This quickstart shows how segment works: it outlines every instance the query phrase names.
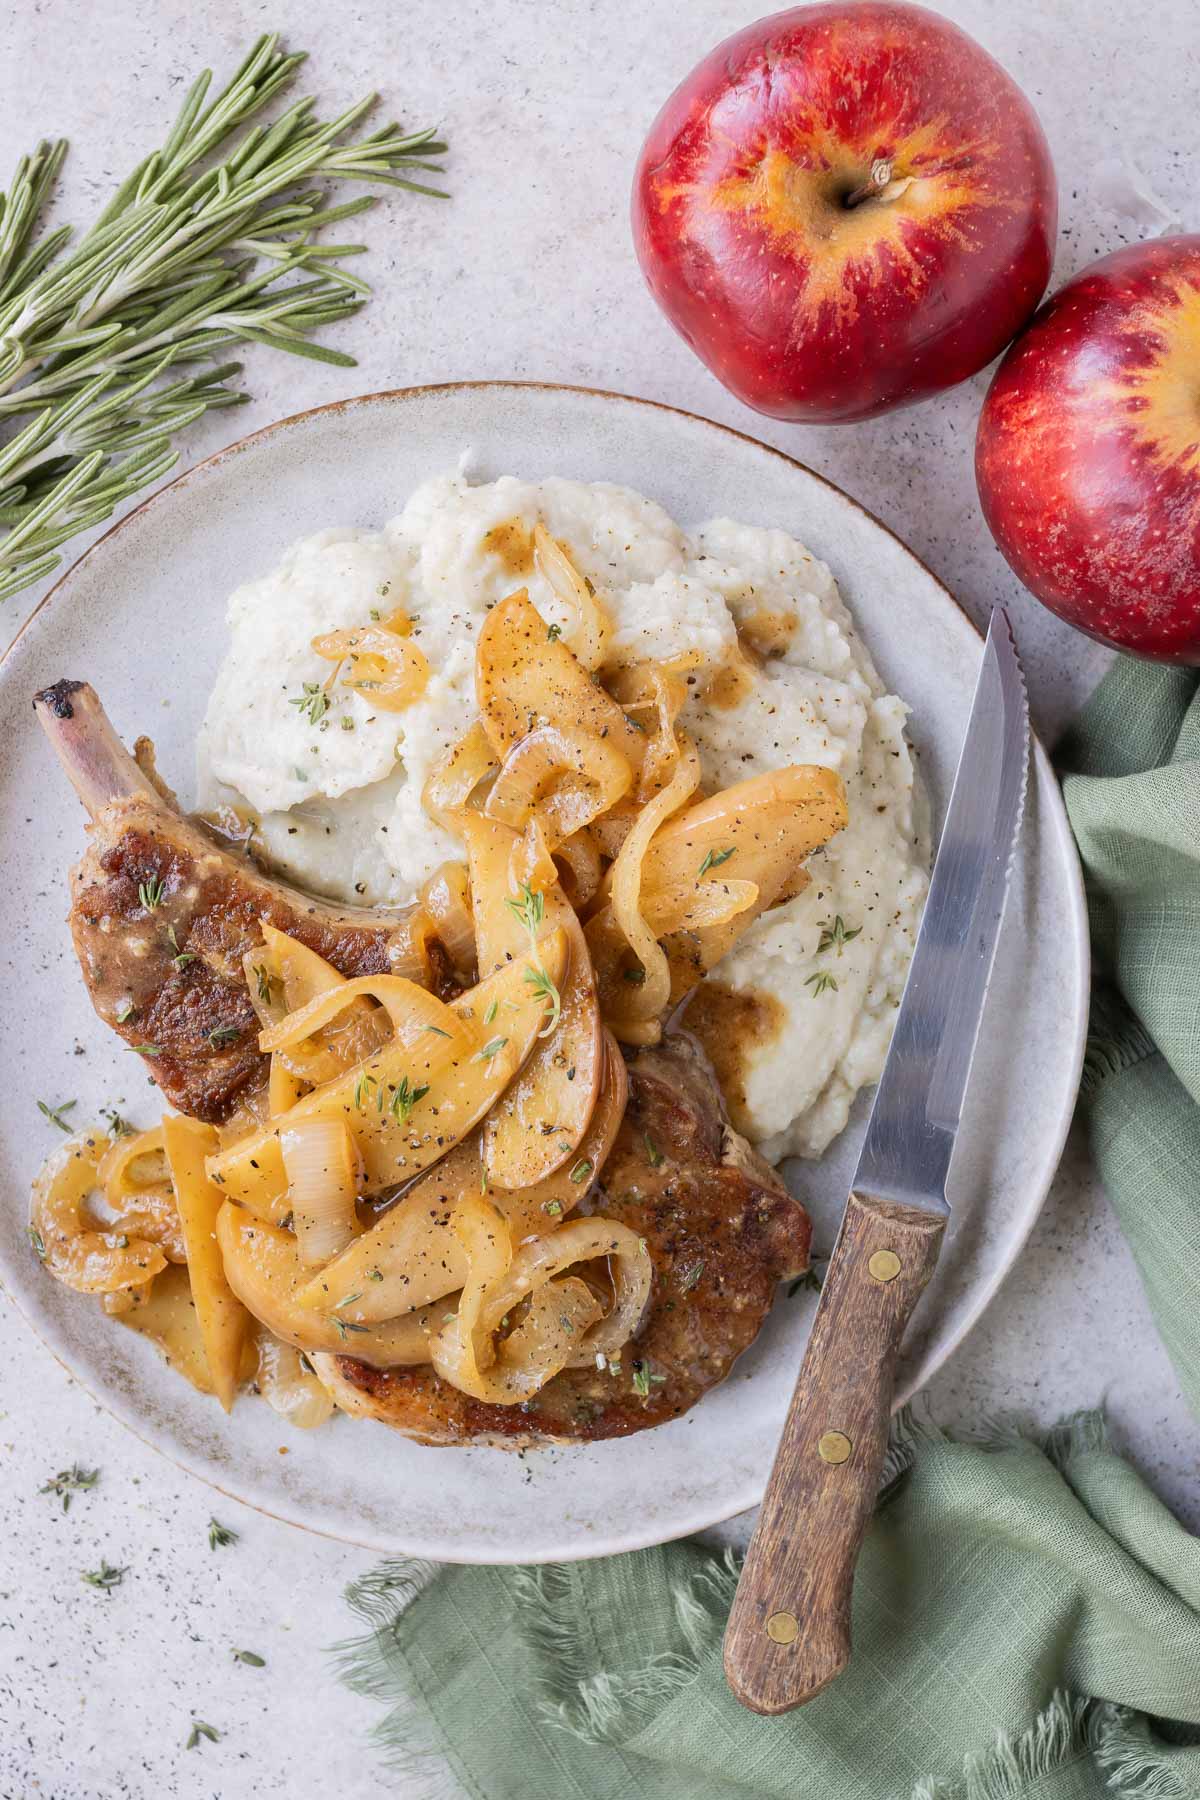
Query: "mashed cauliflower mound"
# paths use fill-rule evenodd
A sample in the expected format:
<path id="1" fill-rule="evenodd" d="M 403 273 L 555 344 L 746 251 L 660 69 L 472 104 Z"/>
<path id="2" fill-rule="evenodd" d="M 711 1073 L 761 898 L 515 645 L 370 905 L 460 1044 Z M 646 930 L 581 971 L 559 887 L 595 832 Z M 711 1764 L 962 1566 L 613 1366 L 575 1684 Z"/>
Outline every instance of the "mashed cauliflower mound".
<path id="1" fill-rule="evenodd" d="M 550 625 L 573 623 L 538 574 L 515 558 L 513 521 L 542 522 L 596 586 L 615 628 L 613 648 L 626 660 L 661 660 L 699 651 L 700 660 L 681 722 L 699 745 L 705 787 L 714 790 L 792 762 L 836 769 L 846 783 L 850 825 L 809 861 L 811 884 L 799 897 L 760 918 L 715 973 L 727 987 L 771 995 L 783 1010 L 780 1032 L 758 1052 L 745 1075 L 746 1123 L 766 1156 L 818 1155 L 844 1126 L 855 1092 L 880 1076 L 927 886 L 927 850 L 914 819 L 914 775 L 902 700 L 885 692 L 827 569 L 788 534 L 717 519 L 687 533 L 656 504 L 622 487 L 557 480 L 479 483 L 447 475 L 423 484 L 382 533 L 328 529 L 295 544 L 271 573 L 238 589 L 227 604 L 231 643 L 213 690 L 199 744 L 201 804 L 245 804 L 261 818 L 259 839 L 278 867 L 302 885 L 341 900 L 375 906 L 403 904 L 442 860 L 461 856 L 461 845 L 424 814 L 420 793 L 433 763 L 474 723 L 474 639 L 489 607 L 522 585 Z M 329 710 L 316 725 L 302 705 L 305 683 L 325 683 L 331 667 L 309 648 L 314 635 L 388 616 L 405 609 L 433 673 L 422 696 L 401 713 L 373 711 L 367 698 L 335 685 Z M 753 680 L 727 680 L 738 659 L 739 634 L 760 652 Z M 824 927 L 841 916 L 848 941 L 819 950 Z M 812 981 L 824 971 L 837 988 Z"/>

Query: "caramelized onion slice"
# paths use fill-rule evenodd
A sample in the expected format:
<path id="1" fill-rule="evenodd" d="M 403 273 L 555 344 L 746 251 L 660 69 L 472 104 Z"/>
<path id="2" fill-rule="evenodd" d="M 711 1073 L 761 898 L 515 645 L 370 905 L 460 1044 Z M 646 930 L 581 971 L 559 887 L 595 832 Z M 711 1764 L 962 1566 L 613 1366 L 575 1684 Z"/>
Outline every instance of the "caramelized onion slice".
<path id="1" fill-rule="evenodd" d="M 264 947 L 244 953 L 243 967 L 250 997 L 264 1030 L 276 1033 L 286 1018 L 319 1000 L 338 993 L 346 984 L 345 978 L 329 963 L 303 943 L 263 921 Z M 315 1087 L 362 1060 L 385 1041 L 389 1034 L 387 1020 L 366 997 L 347 1002 L 312 1038 L 304 1038 L 276 1050 L 280 1060 L 297 1078 Z"/>
<path id="2" fill-rule="evenodd" d="M 533 529 L 534 558 L 536 567 L 560 601 L 576 614 L 576 622 L 566 635 L 569 647 L 586 670 L 593 671 L 603 667 L 612 633 L 612 625 L 592 583 L 580 573 L 564 547 L 551 536 L 540 522 Z"/>
<path id="3" fill-rule="evenodd" d="M 426 812 L 446 829 L 456 833 L 459 820 L 479 785 L 497 770 L 499 763 L 483 725 L 478 722 L 434 763 L 422 790 L 422 804 Z"/>
<path id="4" fill-rule="evenodd" d="M 646 803 L 626 838 L 611 871 L 611 896 L 614 921 L 644 973 L 641 984 L 627 984 L 628 992 L 616 1016 L 610 1020 L 620 1037 L 622 1024 L 650 1021 L 662 1013 L 670 998 L 670 972 L 667 958 L 641 911 L 643 863 L 654 834 L 698 786 L 700 777 L 699 755 L 691 740 L 680 734 L 678 763 L 667 785 Z"/>
<path id="5" fill-rule="evenodd" d="M 520 830 L 536 817 L 551 852 L 574 833 L 582 830 L 628 792 L 633 782 L 633 768 L 617 746 L 579 728 L 546 724 L 533 730 L 509 750 L 484 807 L 487 815 Z"/>
<path id="6" fill-rule="evenodd" d="M 469 880 L 465 862 L 449 861 L 439 866 L 422 887 L 420 896 L 422 909 L 431 921 L 437 938 L 447 953 L 454 971 L 472 984 L 475 978 L 476 960 L 475 930 L 470 898 Z"/>
<path id="7" fill-rule="evenodd" d="M 301 1260 L 311 1266 L 321 1266 L 334 1259 L 358 1233 L 356 1202 L 358 1187 L 358 1160 L 347 1124 L 330 1118 L 302 1119 L 280 1129 L 280 1146 L 288 1183 L 287 1197 Z"/>
<path id="8" fill-rule="evenodd" d="M 312 639 L 311 646 L 316 655 L 340 665 L 349 659 L 351 671 L 342 677 L 343 685 L 361 694 L 371 706 L 384 711 L 401 711 L 419 697 L 428 683 L 430 667 L 422 651 L 410 638 L 380 624 L 355 627 L 320 635 Z"/>
<path id="9" fill-rule="evenodd" d="M 32 1185 L 30 1239 L 50 1274 L 78 1292 L 103 1294 L 148 1285 L 168 1264 L 162 1248 L 146 1239 L 132 1236 L 119 1229 L 99 1229 L 89 1212 L 88 1199 L 99 1188 L 99 1165 L 111 1142 L 104 1133 L 84 1131 L 68 1139 L 47 1158 Z"/>
<path id="10" fill-rule="evenodd" d="M 397 975 L 375 974 L 344 981 L 337 989 L 318 997 L 260 1034 L 259 1046 L 266 1054 L 291 1049 L 325 1028 L 363 996 L 378 1002 L 390 1021 L 396 1043 L 409 1045 L 431 1028 L 452 1039 L 462 1041 L 463 1025 L 450 1007 L 417 984 Z"/>
<path id="11" fill-rule="evenodd" d="M 527 1240 L 513 1255 L 506 1227 L 495 1209 L 477 1197 L 463 1203 L 454 1218 L 472 1264 L 458 1312 L 431 1341 L 431 1352 L 436 1372 L 475 1397 L 500 1404 L 516 1404 L 529 1397 L 569 1363 L 581 1365 L 619 1349 L 639 1327 L 652 1284 L 652 1265 L 644 1241 L 622 1224 L 597 1217 L 576 1219 L 543 1237 Z M 557 1281 L 573 1265 L 606 1258 L 616 1298 L 607 1318 L 600 1302 L 583 1280 Z M 505 1318 L 527 1300 L 530 1314 L 504 1340 L 493 1341 Z M 563 1308 L 561 1329 L 556 1333 L 547 1310 L 547 1294 Z"/>
<path id="12" fill-rule="evenodd" d="M 264 1327 L 257 1336 L 257 1386 L 273 1411 L 287 1422 L 302 1429 L 312 1429 L 326 1422 L 334 1410 L 333 1399 L 300 1351 L 279 1339 Z"/>

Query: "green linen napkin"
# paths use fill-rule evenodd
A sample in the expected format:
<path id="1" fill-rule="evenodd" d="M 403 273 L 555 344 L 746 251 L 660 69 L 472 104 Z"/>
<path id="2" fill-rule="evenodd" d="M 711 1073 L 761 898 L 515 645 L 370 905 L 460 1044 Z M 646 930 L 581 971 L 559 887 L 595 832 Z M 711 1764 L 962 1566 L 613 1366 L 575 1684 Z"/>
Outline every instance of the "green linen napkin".
<path id="1" fill-rule="evenodd" d="M 367 1633 L 341 1649 L 346 1680 L 389 1706 L 377 1737 L 410 1800 L 465 1794 L 481 1800 L 987 1800 L 1092 1800 L 1118 1795 L 1200 1800 L 1200 1548 L 1107 1444 L 1097 1415 L 1081 1415 L 1040 1445 L 1014 1435 L 966 1445 L 902 1419 L 894 1436 L 891 1478 L 863 1548 L 854 1595 L 854 1657 L 846 1675 L 802 1711 L 760 1720 L 735 1704 L 722 1678 L 720 1643 L 737 1567 L 694 1542 L 583 1564 L 535 1569 L 425 1568 L 386 1562 L 347 1594 Z M 1083 1109 L 1101 1171 L 1138 1261 L 1156 1317 L 1193 1406 L 1200 1415 L 1200 728 L 1196 675 L 1119 663 L 1064 745 L 1066 799 L 1086 867 L 1100 983 L 1089 1044 Z"/>
<path id="2" fill-rule="evenodd" d="M 447 1568 L 413 1595 L 423 1571 L 387 1562 L 348 1592 L 369 1631 L 342 1651 L 345 1678 L 391 1708 L 376 1734 L 408 1800 L 466 1794 L 477 1800 L 884 1800 L 1098 1800 L 1116 1795 L 1200 1796 L 1200 1751 L 1179 1726 L 1200 1726 L 1200 1547 L 1108 1446 L 1096 1415 L 1084 1415 L 1042 1447 L 1016 1437 L 990 1446 L 959 1444 L 903 1421 L 894 1448 L 900 1464 L 866 1540 L 853 1594 L 854 1659 L 838 1682 L 797 1714 L 763 1720 L 738 1707 L 722 1678 L 721 1637 L 735 1578 L 734 1564 L 691 1542 L 593 1562 L 533 1569 Z"/>
<path id="3" fill-rule="evenodd" d="M 1083 1090 L 1083 1108 L 1094 1158 L 1137 1261 L 1155 1318 L 1193 1412 L 1200 1418 L 1200 678 L 1194 670 L 1161 669 L 1122 658 L 1107 677 L 1060 748 L 1064 794 L 1085 869 L 1097 980 Z"/>

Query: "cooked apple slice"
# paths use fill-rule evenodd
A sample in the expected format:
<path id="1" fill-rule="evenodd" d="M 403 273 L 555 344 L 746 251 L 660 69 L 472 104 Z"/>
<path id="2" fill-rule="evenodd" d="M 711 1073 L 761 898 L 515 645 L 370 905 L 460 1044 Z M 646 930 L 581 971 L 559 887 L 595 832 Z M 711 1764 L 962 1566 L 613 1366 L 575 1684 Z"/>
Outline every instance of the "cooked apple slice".
<path id="1" fill-rule="evenodd" d="M 558 1022 L 535 1049 L 485 1126 L 484 1158 L 490 1182 L 502 1188 L 518 1189 L 544 1180 L 578 1150 L 596 1102 L 603 1062 L 600 1013 L 593 971 L 582 929 L 557 880 L 549 878 L 538 892 L 527 885 L 523 893 L 514 885 L 514 855 L 522 840 L 512 828 L 481 815 L 464 816 L 460 826 L 467 848 L 480 975 L 520 962 L 524 966 L 527 994 L 542 994 L 544 1006 L 552 998 L 538 978 L 545 961 L 531 958 L 531 940 L 538 940 L 539 957 L 542 935 L 561 930 L 570 948 L 566 976 L 556 981 L 560 1006 Z"/>
<path id="2" fill-rule="evenodd" d="M 402 1012 L 398 988 L 383 986 L 399 978 L 369 977 L 346 983 L 341 993 L 353 998 L 362 986 L 393 1001 L 395 1038 L 376 1054 L 305 1096 L 291 1110 L 209 1158 L 208 1172 L 226 1196 L 242 1203 L 264 1220 L 279 1220 L 287 1187 L 279 1131 L 306 1119 L 327 1118 L 348 1122 L 363 1165 L 362 1193 L 369 1195 L 406 1182 L 441 1157 L 477 1125 L 528 1057 L 545 1016 L 545 1007 L 526 979 L 528 958 L 518 958 L 447 1007 L 419 988 L 412 1016 Z M 539 946 L 541 961 L 553 983 L 561 982 L 567 966 L 566 932 L 556 929 Z M 291 1029 L 304 1033 L 340 998 L 335 994 L 319 998 L 293 1020 Z"/>
<path id="3" fill-rule="evenodd" d="M 482 1157 L 479 1134 L 473 1134 L 416 1183 L 377 1223 L 301 1289 L 296 1297 L 301 1306 L 327 1311 L 340 1298 L 339 1316 L 357 1324 L 370 1324 L 395 1317 L 462 1288 L 468 1273 L 468 1256 L 450 1223 L 455 1209 L 463 1197 L 481 1192 Z M 587 1195 L 606 1160 L 625 1112 L 628 1088 L 626 1065 L 615 1041 L 605 1033 L 603 1081 L 593 1115 L 575 1157 L 545 1181 L 513 1192 L 489 1186 L 489 1198 L 508 1221 L 515 1241 L 552 1227 Z"/>
<path id="4" fill-rule="evenodd" d="M 300 1305 L 295 1296 L 309 1281 L 312 1272 L 300 1260 L 295 1238 L 288 1232 L 258 1220 L 229 1202 L 217 1214 L 217 1237 L 229 1285 L 247 1310 L 277 1337 L 303 1351 L 340 1351 L 379 1368 L 429 1362 L 428 1338 L 446 1312 L 445 1302 L 440 1302 L 433 1317 L 427 1309 L 367 1329 L 341 1317 L 335 1303 L 326 1314 Z"/>
<path id="5" fill-rule="evenodd" d="M 538 726 L 547 724 L 594 735 L 622 753 L 635 772 L 640 775 L 646 752 L 646 736 L 633 725 L 620 706 L 593 679 L 565 643 L 556 640 L 523 589 L 497 604 L 484 622 L 477 641 L 476 692 L 480 714 L 493 749 L 500 758 Z"/>
<path id="6" fill-rule="evenodd" d="M 191 1118 L 166 1114 L 162 1120 L 163 1140 L 187 1253 L 187 1266 L 197 1321 L 215 1394 L 226 1412 L 231 1410 L 236 1393 L 244 1344 L 251 1325 L 250 1317 L 227 1283 L 215 1232 L 216 1217 L 224 1201 L 220 1190 L 207 1177 L 204 1159 L 215 1151 L 219 1137 L 214 1127 Z"/>

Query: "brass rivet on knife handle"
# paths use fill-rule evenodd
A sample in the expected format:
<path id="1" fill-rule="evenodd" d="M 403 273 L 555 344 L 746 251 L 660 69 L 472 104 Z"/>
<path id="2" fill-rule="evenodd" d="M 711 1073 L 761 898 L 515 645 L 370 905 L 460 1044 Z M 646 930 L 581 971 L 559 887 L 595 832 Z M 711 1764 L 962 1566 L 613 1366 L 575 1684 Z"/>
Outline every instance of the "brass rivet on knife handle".
<path id="1" fill-rule="evenodd" d="M 902 1265 L 898 1256 L 890 1248 L 875 1252 L 869 1259 L 868 1268 L 871 1277 L 878 1282 L 885 1283 L 892 1281 L 900 1274 Z"/>
<path id="2" fill-rule="evenodd" d="M 732 1691 L 743 1704 L 765 1714 L 780 1714 L 820 1693 L 843 1669 L 850 1656 L 850 1599 L 855 1558 L 875 1505 L 887 1441 L 896 1354 L 905 1325 L 934 1267 L 945 1217 L 854 1192 L 825 1277 L 803 1366 L 727 1627 L 724 1663 Z M 880 1281 L 867 1274 L 873 1255 L 893 1255 L 901 1266 L 892 1280 Z M 796 1636 L 784 1642 L 778 1632 L 790 1629 L 783 1615 L 798 1622 Z"/>
<path id="3" fill-rule="evenodd" d="M 782 1609 L 768 1617 L 765 1628 L 768 1637 L 774 1642 L 781 1645 L 788 1645 L 795 1641 L 799 1632 L 799 1624 L 794 1614 Z"/>

